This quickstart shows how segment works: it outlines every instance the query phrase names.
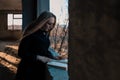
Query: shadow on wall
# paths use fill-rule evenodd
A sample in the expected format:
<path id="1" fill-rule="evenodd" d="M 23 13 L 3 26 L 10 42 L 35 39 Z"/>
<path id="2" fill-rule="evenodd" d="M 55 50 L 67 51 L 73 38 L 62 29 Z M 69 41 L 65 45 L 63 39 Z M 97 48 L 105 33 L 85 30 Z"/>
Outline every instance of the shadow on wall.
<path id="1" fill-rule="evenodd" d="M 20 30 L 9 30 L 5 31 L 0 31 L 1 36 L 0 34 L 0 40 L 6 40 L 4 41 L 9 40 L 19 40 L 22 34 L 22 31 Z"/>

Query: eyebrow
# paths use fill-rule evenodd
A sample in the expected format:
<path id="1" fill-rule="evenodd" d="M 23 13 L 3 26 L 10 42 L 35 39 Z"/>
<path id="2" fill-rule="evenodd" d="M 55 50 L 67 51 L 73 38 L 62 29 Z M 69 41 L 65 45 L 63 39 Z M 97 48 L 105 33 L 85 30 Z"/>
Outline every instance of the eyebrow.
<path id="1" fill-rule="evenodd" d="M 56 24 L 54 23 L 47 22 L 47 24 L 51 25 L 52 24 Z"/>

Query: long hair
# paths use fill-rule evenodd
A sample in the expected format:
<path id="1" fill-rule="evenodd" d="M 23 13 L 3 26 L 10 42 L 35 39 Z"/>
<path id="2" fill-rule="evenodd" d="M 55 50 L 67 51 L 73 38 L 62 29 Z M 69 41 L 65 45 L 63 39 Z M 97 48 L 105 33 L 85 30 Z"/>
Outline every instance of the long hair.
<path id="1" fill-rule="evenodd" d="M 22 39 L 27 36 L 28 36 L 34 33 L 43 27 L 44 24 L 48 21 L 50 17 L 54 17 L 55 18 L 55 22 L 56 24 L 56 16 L 52 13 L 48 11 L 45 11 L 41 13 L 39 17 L 26 27 L 23 31 L 23 37 L 20 39 Z M 55 24 L 53 25 L 55 26 Z"/>

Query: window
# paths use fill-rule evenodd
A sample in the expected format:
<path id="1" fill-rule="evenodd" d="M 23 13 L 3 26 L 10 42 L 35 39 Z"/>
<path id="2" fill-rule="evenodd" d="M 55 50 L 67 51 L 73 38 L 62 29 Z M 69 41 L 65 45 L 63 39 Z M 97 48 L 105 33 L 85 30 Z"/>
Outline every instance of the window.
<path id="1" fill-rule="evenodd" d="M 52 30 L 50 38 L 51 42 L 51 47 L 61 55 L 62 55 L 62 56 L 67 58 L 68 56 L 68 21 L 69 23 L 68 18 L 69 18 L 68 15 L 68 0 L 50 0 L 50 11 L 54 13 L 56 15 L 57 19 L 56 25 L 54 29 Z M 56 6 L 57 5 L 59 6 Z"/>
<path id="2" fill-rule="evenodd" d="M 7 19 L 8 17 L 8 30 L 22 30 L 22 14 L 8 14 Z"/>

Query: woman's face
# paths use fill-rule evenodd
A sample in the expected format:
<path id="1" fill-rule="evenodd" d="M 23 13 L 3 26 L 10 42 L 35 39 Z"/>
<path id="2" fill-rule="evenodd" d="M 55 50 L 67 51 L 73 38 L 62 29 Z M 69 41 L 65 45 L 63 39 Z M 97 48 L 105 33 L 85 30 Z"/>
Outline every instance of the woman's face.
<path id="1" fill-rule="evenodd" d="M 54 17 L 50 17 L 49 19 L 41 29 L 48 32 L 52 30 L 54 27 L 55 22 L 55 18 Z"/>

